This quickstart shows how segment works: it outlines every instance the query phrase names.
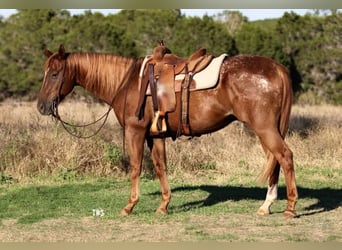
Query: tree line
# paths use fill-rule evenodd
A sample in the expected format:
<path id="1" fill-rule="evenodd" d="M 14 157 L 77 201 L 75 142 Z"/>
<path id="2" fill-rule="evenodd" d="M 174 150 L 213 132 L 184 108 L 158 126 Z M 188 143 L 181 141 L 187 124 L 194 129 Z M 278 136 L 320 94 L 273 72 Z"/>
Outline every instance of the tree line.
<path id="1" fill-rule="evenodd" d="M 71 52 L 93 52 L 110 53 L 130 57 L 141 57 L 151 53 L 158 39 L 163 39 L 174 54 L 184 57 L 189 55 L 200 47 L 206 47 L 208 53 L 216 55 L 226 53 L 232 56 L 240 54 L 253 54 L 265 56 L 272 58 L 286 66 L 290 72 L 297 100 L 306 103 L 325 103 L 342 104 L 342 13 L 338 11 L 317 11 L 313 14 L 308 14 L 301 16 L 293 12 L 286 13 L 280 18 L 251 22 L 238 11 L 224 11 L 215 16 L 191 17 L 186 16 L 179 10 L 122 10 L 116 14 L 104 15 L 97 12 L 86 11 L 84 14 L 72 15 L 66 10 L 40 9 L 20 10 L 6 19 L 0 18 L 0 100 L 9 97 L 18 97 L 32 99 L 36 97 L 43 78 L 43 66 L 45 59 L 42 52 L 46 47 L 55 52 L 61 43 Z"/>

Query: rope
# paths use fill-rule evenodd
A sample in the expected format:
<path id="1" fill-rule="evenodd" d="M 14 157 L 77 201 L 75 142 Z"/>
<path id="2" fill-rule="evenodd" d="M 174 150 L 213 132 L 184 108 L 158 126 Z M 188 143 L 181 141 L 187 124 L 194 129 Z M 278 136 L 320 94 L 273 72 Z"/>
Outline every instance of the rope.
<path id="1" fill-rule="evenodd" d="M 106 110 L 106 113 L 96 120 L 90 123 L 81 125 L 75 125 L 65 121 L 61 119 L 61 118 L 58 112 L 58 105 L 56 105 L 55 110 L 56 108 L 56 113 L 55 118 L 60 121 L 64 129 L 71 135 L 78 138 L 87 139 L 96 136 L 104 126 L 108 118 L 110 112 L 112 108 L 110 105 L 107 112 Z M 69 126 L 75 128 L 85 128 L 95 124 L 102 120 L 103 119 L 104 119 L 102 123 L 98 129 L 92 134 L 87 136 L 81 135 L 78 134 L 70 130 L 67 126 Z"/>

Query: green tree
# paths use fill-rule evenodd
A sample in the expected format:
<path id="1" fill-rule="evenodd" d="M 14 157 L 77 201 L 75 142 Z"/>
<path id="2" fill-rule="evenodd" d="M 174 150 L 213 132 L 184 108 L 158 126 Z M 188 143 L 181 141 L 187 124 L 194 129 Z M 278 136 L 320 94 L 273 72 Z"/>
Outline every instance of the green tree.
<path id="1" fill-rule="evenodd" d="M 173 52 L 181 56 L 185 57 L 189 55 L 193 52 L 200 47 L 206 48 L 208 52 L 212 54 L 217 55 L 224 53 L 228 53 L 230 55 L 236 54 L 235 44 L 233 38 L 225 27 L 223 23 L 216 22 L 213 18 L 208 16 L 204 16 L 203 18 L 195 17 L 184 18 L 178 22 L 176 27 L 174 31 L 172 42 L 172 48 L 170 48 Z"/>
<path id="2" fill-rule="evenodd" d="M 138 56 L 144 56 L 152 53 L 152 49 L 157 45 L 156 41 L 162 39 L 168 44 L 172 41 L 176 24 L 185 17 L 181 15 L 180 10 L 170 10 L 150 9 L 148 10 L 123 10 L 118 13 L 112 21 L 115 22 L 122 26 L 125 30 L 126 36 L 132 40 L 137 47 L 137 52 Z"/>
<path id="3" fill-rule="evenodd" d="M 42 76 L 42 67 L 43 63 L 42 50 L 47 44 L 54 40 L 54 36 L 53 29 L 46 29 L 48 24 L 57 23 L 68 16 L 68 12 L 52 10 L 19 10 L 18 13 L 10 17 L 5 23 L 0 32 L 0 62 L 1 72 L 0 81 L 1 91 L 7 92 L 7 95 L 22 95 L 27 94 L 29 89 L 37 90 Z"/>
<path id="4" fill-rule="evenodd" d="M 276 29 L 281 38 L 284 52 L 289 56 L 296 66 L 303 82 L 302 86 L 304 91 L 311 91 L 322 100 L 327 102 L 338 99 L 334 94 L 341 95 L 328 90 L 335 89 L 337 82 L 341 81 L 341 74 L 342 70 L 341 65 L 342 51 L 341 40 L 342 28 L 340 24 L 342 20 L 341 13 L 337 13 L 329 16 L 322 16 L 310 15 L 300 16 L 292 12 L 293 13 L 286 13 L 279 21 Z"/>
<path id="5" fill-rule="evenodd" d="M 134 42 L 127 39 L 127 34 L 124 26 L 119 23 L 113 15 L 105 16 L 99 12 L 93 13 L 87 10 L 84 14 L 73 16 L 65 25 L 67 28 L 65 33 L 57 39 L 60 43 L 64 43 L 67 50 L 71 51 L 111 53 L 126 56 L 136 56 L 137 52 Z"/>
<path id="6" fill-rule="evenodd" d="M 241 12 L 237 11 L 224 10 L 224 11 L 220 13 L 214 17 L 215 19 L 216 20 L 223 23 L 227 28 L 229 33 L 233 36 L 240 28 L 244 23 L 248 22 L 248 18 L 244 16 L 243 15 Z"/>
<path id="7" fill-rule="evenodd" d="M 33 10 L 21 10 L 7 19 L 0 18 L 0 99 L 7 96 L 35 96 L 42 81 L 43 64 L 45 59 L 42 52 L 45 47 L 55 51 L 61 43 L 71 52 L 101 52 L 133 57 L 142 57 L 147 54 L 151 54 L 159 39 L 163 39 L 173 53 L 186 58 L 199 47 L 205 47 L 210 54 L 218 55 L 225 52 L 230 55 L 241 54 L 255 54 L 270 57 L 288 67 L 296 90 L 301 88 L 303 92 L 310 91 L 323 100 L 336 103 L 342 103 L 342 25 L 342 15 L 340 11 L 334 10 L 325 10 L 303 16 L 293 13 L 285 13 L 283 17 L 278 19 L 249 22 L 239 11 L 225 11 L 214 17 L 185 17 L 179 9 L 171 10 L 150 9 L 146 10 L 123 10 L 116 14 L 107 16 L 89 11 L 72 17 L 67 10 L 31 9 Z"/>
<path id="8" fill-rule="evenodd" d="M 119 23 L 115 21 L 113 16 L 106 17 L 98 13 L 93 14 L 89 11 L 84 14 L 71 17 L 69 12 L 64 10 L 40 10 L 19 10 L 17 14 L 13 15 L 5 21 L 0 23 L 1 27 L 0 34 L 0 88 L 2 97 L 11 96 L 35 96 L 42 81 L 42 75 L 43 65 L 45 58 L 42 52 L 47 47 L 54 51 L 60 44 L 64 44 L 68 51 L 87 51 L 113 53 L 128 56 L 137 56 L 135 44 L 127 36 L 124 28 Z"/>

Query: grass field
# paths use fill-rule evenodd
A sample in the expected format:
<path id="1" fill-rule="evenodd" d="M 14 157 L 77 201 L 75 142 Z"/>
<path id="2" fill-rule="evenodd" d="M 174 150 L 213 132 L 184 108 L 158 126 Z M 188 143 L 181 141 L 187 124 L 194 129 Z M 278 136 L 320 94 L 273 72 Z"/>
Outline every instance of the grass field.
<path id="1" fill-rule="evenodd" d="M 122 132 L 113 115 L 97 137 L 87 140 L 73 138 L 49 118 L 40 116 L 35 109 L 35 103 L 20 103 L 7 101 L 0 104 L 0 161 L 1 167 L 0 182 L 0 241 L 36 241 L 40 242 L 71 241 L 87 242 L 92 241 L 198 241 L 209 240 L 235 242 L 253 242 L 342 241 L 342 107 L 326 106 L 294 106 L 289 135 L 287 141 L 294 153 L 299 199 L 297 206 L 298 218 L 290 220 L 283 218 L 282 212 L 286 203 L 283 175 L 280 179 L 279 199 L 272 207 L 272 214 L 268 216 L 258 216 L 254 213 L 262 203 L 266 193 L 266 186 L 256 183 L 265 161 L 258 139 L 238 122 L 216 133 L 189 140 L 182 138 L 176 141 L 167 140 L 168 154 L 169 178 L 173 196 L 167 217 L 153 214 L 161 199 L 159 183 L 154 177 L 147 149 L 142 176 L 140 200 L 132 216 L 120 218 L 119 211 L 128 201 L 129 187 L 127 169 L 120 161 L 122 150 Z M 107 107 L 97 104 L 71 102 L 60 107 L 62 115 L 76 123 L 89 122 L 105 112 Z M 93 216 L 93 209 L 103 209 L 104 217 Z"/>

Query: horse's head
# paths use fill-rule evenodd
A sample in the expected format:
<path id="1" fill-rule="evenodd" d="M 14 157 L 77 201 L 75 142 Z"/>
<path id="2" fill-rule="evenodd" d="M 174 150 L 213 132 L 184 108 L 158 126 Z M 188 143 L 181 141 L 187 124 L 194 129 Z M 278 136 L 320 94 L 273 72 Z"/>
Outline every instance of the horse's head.
<path id="1" fill-rule="evenodd" d="M 66 69 L 67 64 L 66 60 L 68 55 L 65 50 L 62 44 L 57 53 L 53 53 L 49 50 L 45 49 L 44 53 L 47 58 L 45 63 L 43 84 L 42 85 L 38 96 L 38 100 L 37 107 L 40 113 L 44 115 L 51 115 L 56 116 L 56 109 L 58 104 L 63 100 L 65 96 L 71 92 L 74 86 L 72 79 L 69 77 L 65 77 L 68 75 L 67 68 Z"/>

